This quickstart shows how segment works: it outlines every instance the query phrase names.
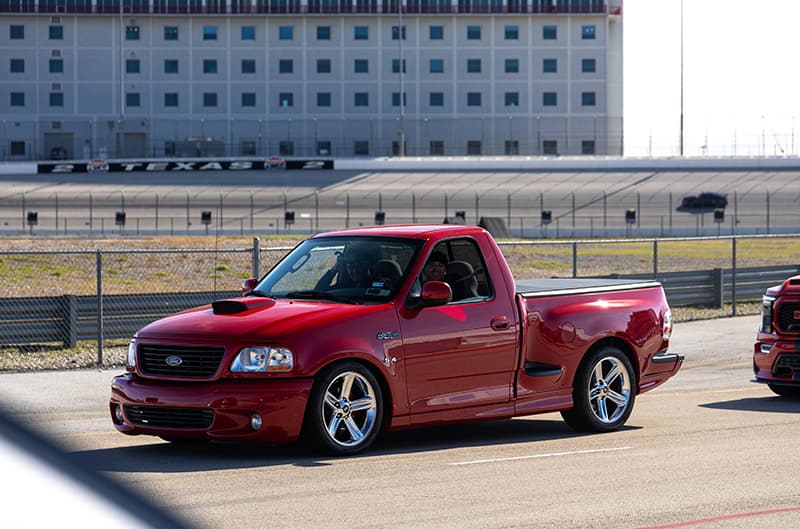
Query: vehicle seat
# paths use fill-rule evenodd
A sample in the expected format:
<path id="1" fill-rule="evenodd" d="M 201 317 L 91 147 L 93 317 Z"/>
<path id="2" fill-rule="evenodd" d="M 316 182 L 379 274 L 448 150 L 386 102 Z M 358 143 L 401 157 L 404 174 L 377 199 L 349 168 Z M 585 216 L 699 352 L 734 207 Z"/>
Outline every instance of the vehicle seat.
<path id="1" fill-rule="evenodd" d="M 397 285 L 402 276 L 402 271 L 399 264 L 397 262 L 390 260 L 380 260 L 376 265 L 373 277 L 375 281 L 384 281 L 388 287 L 392 288 Z"/>
<path id="2" fill-rule="evenodd" d="M 453 301 L 479 296 L 477 289 L 478 283 L 473 268 L 468 262 L 462 261 L 452 261 L 447 266 L 447 272 L 444 279 L 451 287 L 453 294 Z"/>

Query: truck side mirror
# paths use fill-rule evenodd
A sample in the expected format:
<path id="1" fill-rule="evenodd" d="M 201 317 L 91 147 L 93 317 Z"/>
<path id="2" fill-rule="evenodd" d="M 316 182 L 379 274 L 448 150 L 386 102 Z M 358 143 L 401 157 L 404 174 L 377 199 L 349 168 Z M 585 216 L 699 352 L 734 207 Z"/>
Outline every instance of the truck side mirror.
<path id="1" fill-rule="evenodd" d="M 440 281 L 427 281 L 418 291 L 415 287 L 407 299 L 407 307 L 411 309 L 420 309 L 426 307 L 440 306 L 446 304 L 452 300 L 452 289 L 446 282 Z"/>
<path id="2" fill-rule="evenodd" d="M 245 296 L 251 292 L 255 287 L 258 281 L 254 278 L 247 278 L 243 283 L 241 288 L 242 296 Z"/>

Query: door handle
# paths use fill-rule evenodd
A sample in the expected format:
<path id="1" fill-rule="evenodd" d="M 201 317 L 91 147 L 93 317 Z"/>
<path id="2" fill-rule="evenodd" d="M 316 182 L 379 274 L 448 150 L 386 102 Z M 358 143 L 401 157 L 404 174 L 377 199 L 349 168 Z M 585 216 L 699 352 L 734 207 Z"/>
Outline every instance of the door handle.
<path id="1" fill-rule="evenodd" d="M 509 320 L 506 316 L 501 316 L 493 318 L 490 322 L 491 329 L 499 331 L 504 330 L 509 328 L 511 324 Z"/>

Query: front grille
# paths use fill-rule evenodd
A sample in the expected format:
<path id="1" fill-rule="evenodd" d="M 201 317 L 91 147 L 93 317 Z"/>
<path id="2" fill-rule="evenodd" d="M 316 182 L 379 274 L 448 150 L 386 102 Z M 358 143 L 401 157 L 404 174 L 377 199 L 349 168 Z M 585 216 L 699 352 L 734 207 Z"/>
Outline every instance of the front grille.
<path id="1" fill-rule="evenodd" d="M 164 345 L 140 344 L 137 351 L 138 361 L 143 374 L 157 376 L 164 376 L 180 378 L 209 378 L 216 373 L 225 351 L 223 347 L 199 347 Z"/>
<path id="2" fill-rule="evenodd" d="M 784 354 L 779 356 L 773 366 L 772 373 L 774 376 L 785 377 L 791 377 L 796 372 L 800 371 L 800 354 Z"/>
<path id="3" fill-rule="evenodd" d="M 779 305 L 778 320 L 778 325 L 780 330 L 787 332 L 800 332 L 800 319 L 795 319 L 795 314 L 796 312 L 800 313 L 800 303 L 794 302 L 784 302 Z"/>
<path id="4" fill-rule="evenodd" d="M 183 429 L 208 429 L 214 421 L 214 411 L 206 408 L 178 408 L 143 406 L 130 406 L 126 405 L 123 410 L 130 421 L 137 425 Z"/>

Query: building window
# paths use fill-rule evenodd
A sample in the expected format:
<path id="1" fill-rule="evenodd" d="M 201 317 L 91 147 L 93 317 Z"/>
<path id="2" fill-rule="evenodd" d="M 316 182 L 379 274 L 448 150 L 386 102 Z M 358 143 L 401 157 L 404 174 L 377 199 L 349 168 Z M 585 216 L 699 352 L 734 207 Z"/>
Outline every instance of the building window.
<path id="1" fill-rule="evenodd" d="M 10 154 L 16 156 L 23 156 L 25 153 L 25 141 L 10 141 Z"/>
<path id="2" fill-rule="evenodd" d="M 557 106 L 557 92 L 544 92 L 542 102 L 543 106 Z"/>
<path id="3" fill-rule="evenodd" d="M 354 73 L 368 73 L 369 69 L 369 61 L 366 59 L 354 59 Z"/>
<path id="4" fill-rule="evenodd" d="M 12 40 L 23 40 L 25 37 L 24 25 L 10 25 L 9 30 L 9 38 Z"/>
<path id="5" fill-rule="evenodd" d="M 64 94 L 60 92 L 51 92 L 49 95 L 49 107 L 64 107 Z"/>
<path id="6" fill-rule="evenodd" d="M 557 59 L 551 58 L 544 58 L 543 61 L 543 73 L 557 73 Z"/>
<path id="7" fill-rule="evenodd" d="M 63 26 L 59 25 L 49 25 L 49 40 L 63 40 Z"/>
<path id="8" fill-rule="evenodd" d="M 178 61 L 177 59 L 168 59 L 164 61 L 164 74 L 177 74 L 179 70 Z"/>
<path id="9" fill-rule="evenodd" d="M 126 40 L 131 41 L 136 41 L 140 40 L 140 30 L 139 26 L 128 25 L 130 26 L 126 26 Z"/>
<path id="10" fill-rule="evenodd" d="M 279 155 L 284 156 L 290 156 L 294 155 L 294 145 L 292 141 L 283 140 L 279 142 Z"/>
<path id="11" fill-rule="evenodd" d="M 587 59 L 582 59 L 581 64 L 582 69 L 582 73 L 596 73 L 596 60 L 593 58 L 589 58 Z"/>
<path id="12" fill-rule="evenodd" d="M 481 73 L 481 59 L 467 59 L 467 73 Z"/>
<path id="13" fill-rule="evenodd" d="M 140 73 L 140 61 L 137 59 L 126 59 L 126 74 L 136 74 Z"/>
<path id="14" fill-rule="evenodd" d="M 245 92 L 241 94 L 241 107 L 256 107 L 256 94 L 252 92 Z"/>
<path id="15" fill-rule="evenodd" d="M 444 73 L 444 59 L 430 59 L 429 66 L 429 73 Z"/>
<path id="16" fill-rule="evenodd" d="M 504 65 L 504 69 L 505 73 L 519 73 L 519 59 L 505 59 Z"/>
<path id="17" fill-rule="evenodd" d="M 63 64 L 63 59 L 49 59 L 49 73 L 63 73 L 64 69 Z"/>
<path id="18" fill-rule="evenodd" d="M 481 40 L 481 26 L 469 25 L 466 29 L 467 40 Z"/>
<path id="19" fill-rule="evenodd" d="M 400 92 L 393 92 L 392 95 L 392 106 L 395 107 L 399 107 L 400 105 Z M 406 107 L 407 105 L 407 95 L 404 91 L 403 94 L 403 106 Z"/>
<path id="20" fill-rule="evenodd" d="M 558 142 L 554 140 L 544 140 L 542 143 L 542 150 L 543 154 L 548 155 L 553 155 L 558 156 Z"/>
<path id="21" fill-rule="evenodd" d="M 332 145 L 330 141 L 318 141 L 316 145 L 316 155 L 321 156 L 329 156 L 332 151 Z"/>
<path id="22" fill-rule="evenodd" d="M 331 59 L 317 59 L 317 73 L 331 73 Z"/>
<path id="23" fill-rule="evenodd" d="M 444 107 L 444 92 L 431 92 L 429 95 L 429 105 L 432 107 Z"/>
<path id="24" fill-rule="evenodd" d="M 596 37 L 596 25 L 583 25 L 581 28 L 581 36 L 582 40 L 594 40 Z"/>
<path id="25" fill-rule="evenodd" d="M 218 94 L 214 92 L 207 92 L 203 94 L 203 107 L 217 107 L 218 103 Z"/>
<path id="26" fill-rule="evenodd" d="M 368 40 L 369 36 L 369 30 L 368 26 L 354 26 L 354 40 Z"/>
<path id="27" fill-rule="evenodd" d="M 255 41 L 256 33 L 255 26 L 241 26 L 241 41 Z"/>
<path id="28" fill-rule="evenodd" d="M 519 27 L 515 25 L 507 25 L 504 29 L 504 34 L 505 40 L 519 40 Z"/>
<path id="29" fill-rule="evenodd" d="M 279 26 L 279 40 L 293 40 L 293 26 Z"/>
<path id="30" fill-rule="evenodd" d="M 203 62 L 203 73 L 210 74 L 214 74 L 218 73 L 217 60 L 211 59 L 204 59 Z"/>
<path id="31" fill-rule="evenodd" d="M 596 92 L 581 92 L 581 100 L 582 106 L 592 106 L 592 107 L 596 105 Z"/>
<path id="32" fill-rule="evenodd" d="M 519 107 L 519 92 L 505 92 L 504 96 L 505 106 L 508 107 Z"/>
<path id="33" fill-rule="evenodd" d="M 179 93 L 164 93 L 164 107 L 179 107 Z"/>
<path id="34" fill-rule="evenodd" d="M 284 74 L 289 74 L 293 73 L 293 60 L 289 59 L 281 59 L 279 62 L 279 73 Z"/>
<path id="35" fill-rule="evenodd" d="M 317 26 L 316 31 L 317 40 L 326 41 L 331 41 L 331 26 Z"/>
<path id="36" fill-rule="evenodd" d="M 358 92 L 354 94 L 354 106 L 359 107 L 369 107 L 369 94 L 365 92 Z"/>
<path id="37" fill-rule="evenodd" d="M 392 40 L 406 40 L 406 25 L 401 26 L 393 26 L 391 31 L 392 35 Z"/>
<path id="38" fill-rule="evenodd" d="M 15 107 L 20 107 L 25 105 L 25 96 L 24 92 L 10 92 L 10 106 Z"/>
<path id="39" fill-rule="evenodd" d="M 369 155 L 369 141 L 357 140 L 354 143 L 354 154 L 356 155 L 365 156 Z"/>
<path id="40" fill-rule="evenodd" d="M 256 73 L 256 61 L 253 59 L 242 59 L 241 64 L 241 73 L 246 74 L 252 74 Z"/>
<path id="41" fill-rule="evenodd" d="M 15 59 L 11 58 L 10 61 L 10 73 L 24 73 L 25 69 L 25 64 L 24 59 Z"/>
<path id="42" fill-rule="evenodd" d="M 392 73 L 400 73 L 400 67 L 401 63 L 400 59 L 393 59 L 391 69 L 392 67 Z M 402 61 L 402 73 L 406 74 L 406 61 L 404 58 Z"/>
<path id="43" fill-rule="evenodd" d="M 203 41 L 216 41 L 218 36 L 217 26 L 203 26 Z"/>
<path id="44" fill-rule="evenodd" d="M 518 140 L 506 140 L 504 143 L 504 151 L 505 155 L 519 155 L 519 144 Z"/>
<path id="45" fill-rule="evenodd" d="M 581 151 L 583 155 L 594 155 L 596 150 L 595 144 L 595 140 L 583 140 L 581 143 Z"/>
<path id="46" fill-rule="evenodd" d="M 557 40 L 557 26 L 551 25 L 545 25 L 543 28 L 543 32 L 542 36 L 543 40 Z"/>
<path id="47" fill-rule="evenodd" d="M 282 108 L 286 108 L 293 107 L 293 93 L 279 93 L 279 106 Z"/>
<path id="48" fill-rule="evenodd" d="M 433 156 L 440 155 L 444 155 L 444 142 L 440 140 L 431 140 L 429 143 L 429 154 Z"/>
<path id="49" fill-rule="evenodd" d="M 467 92 L 467 107 L 478 107 L 482 106 L 482 94 L 479 92 Z"/>
<path id="50" fill-rule="evenodd" d="M 177 41 L 178 39 L 179 31 L 177 26 L 164 26 L 164 30 L 163 37 L 165 41 Z"/>
<path id="51" fill-rule="evenodd" d="M 444 40 L 444 27 L 440 25 L 433 25 L 429 27 L 429 40 Z"/>
<path id="52" fill-rule="evenodd" d="M 331 93 L 327 92 L 320 92 L 316 94 L 317 107 L 331 107 Z"/>
<path id="53" fill-rule="evenodd" d="M 126 107 L 140 107 L 141 102 L 141 98 L 139 93 L 126 93 L 125 96 Z"/>
<path id="54" fill-rule="evenodd" d="M 481 155 L 482 149 L 481 141 L 471 140 L 467 142 L 467 155 Z"/>

